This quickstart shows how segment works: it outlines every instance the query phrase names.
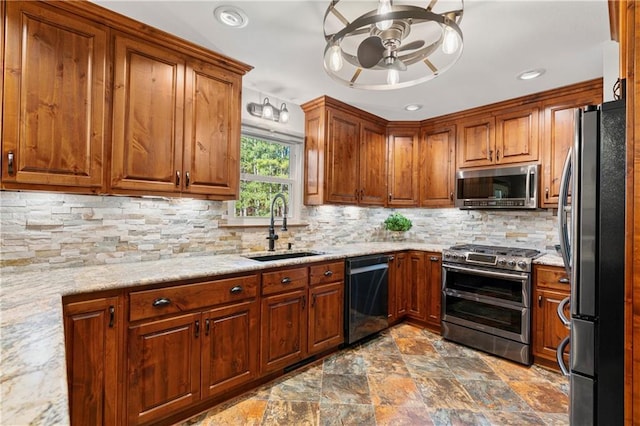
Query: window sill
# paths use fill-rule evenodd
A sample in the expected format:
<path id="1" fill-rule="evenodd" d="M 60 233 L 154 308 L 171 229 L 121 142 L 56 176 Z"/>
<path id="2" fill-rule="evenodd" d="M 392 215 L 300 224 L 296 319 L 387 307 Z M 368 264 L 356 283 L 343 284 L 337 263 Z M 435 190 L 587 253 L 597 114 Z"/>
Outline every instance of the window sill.
<path id="1" fill-rule="evenodd" d="M 262 228 L 269 227 L 269 223 L 228 223 L 222 224 L 218 223 L 218 228 Z M 287 228 L 300 227 L 306 227 L 310 225 L 307 223 L 287 223 Z M 281 224 L 279 221 L 276 225 L 276 229 L 278 230 L 281 228 Z"/>

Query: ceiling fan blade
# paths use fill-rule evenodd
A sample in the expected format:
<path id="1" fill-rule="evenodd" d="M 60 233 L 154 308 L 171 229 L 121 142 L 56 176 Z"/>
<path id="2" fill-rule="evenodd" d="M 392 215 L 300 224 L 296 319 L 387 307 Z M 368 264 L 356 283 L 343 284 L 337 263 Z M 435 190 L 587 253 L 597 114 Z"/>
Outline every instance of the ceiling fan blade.
<path id="1" fill-rule="evenodd" d="M 372 68 L 382 59 L 385 49 L 382 44 L 382 40 L 377 36 L 370 36 L 363 41 L 358 47 L 357 54 L 358 61 L 363 68 Z"/>
<path id="2" fill-rule="evenodd" d="M 422 40 L 417 40 L 412 42 L 405 45 L 403 45 L 399 48 L 396 50 L 398 51 L 413 50 L 418 49 L 424 46 L 426 41 Z"/>

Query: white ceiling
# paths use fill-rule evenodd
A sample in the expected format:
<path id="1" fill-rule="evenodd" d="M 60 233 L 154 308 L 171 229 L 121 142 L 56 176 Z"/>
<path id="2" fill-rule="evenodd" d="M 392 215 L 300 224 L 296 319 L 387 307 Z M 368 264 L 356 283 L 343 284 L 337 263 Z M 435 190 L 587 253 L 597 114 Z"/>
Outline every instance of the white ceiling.
<path id="1" fill-rule="evenodd" d="M 330 0 L 248 1 L 98 1 L 100 5 L 246 63 L 255 67 L 243 79 L 245 87 L 290 103 L 300 104 L 325 94 L 390 120 L 420 120 L 603 76 L 603 48 L 610 38 L 607 4 L 606 0 L 576 1 L 492 1 L 466 0 L 461 26 L 464 37 L 464 50 L 457 65 L 433 80 L 410 88 L 388 91 L 363 91 L 342 86 L 325 74 L 322 63 L 324 47 L 323 17 Z M 225 27 L 213 18 L 213 9 L 222 4 L 238 5 L 249 17 L 249 24 L 241 30 Z M 525 70 L 544 67 L 546 72 L 541 78 L 529 81 L 516 80 L 516 75 Z M 409 113 L 402 108 L 411 102 L 424 105 L 423 109 Z M 428 4 L 429 0 L 416 0 L 417 4 Z"/>

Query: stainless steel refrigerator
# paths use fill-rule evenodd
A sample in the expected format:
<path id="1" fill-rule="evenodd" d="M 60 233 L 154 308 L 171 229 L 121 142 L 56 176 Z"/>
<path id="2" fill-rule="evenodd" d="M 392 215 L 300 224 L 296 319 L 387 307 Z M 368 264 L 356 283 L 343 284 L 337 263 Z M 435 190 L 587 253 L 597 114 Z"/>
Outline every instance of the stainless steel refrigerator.
<path id="1" fill-rule="evenodd" d="M 575 140 L 566 162 L 560 189 L 559 218 L 561 250 L 571 281 L 571 294 L 569 299 L 571 316 L 570 320 L 562 317 L 563 303 L 558 308 L 558 313 L 570 328 L 570 336 L 558 347 L 558 361 L 565 374 L 570 375 L 570 421 L 572 425 L 622 425 L 624 420 L 624 232 L 625 210 L 625 107 L 623 99 L 578 111 L 576 115 L 576 131 Z M 562 352 L 570 342 L 569 367 L 565 367 Z"/>

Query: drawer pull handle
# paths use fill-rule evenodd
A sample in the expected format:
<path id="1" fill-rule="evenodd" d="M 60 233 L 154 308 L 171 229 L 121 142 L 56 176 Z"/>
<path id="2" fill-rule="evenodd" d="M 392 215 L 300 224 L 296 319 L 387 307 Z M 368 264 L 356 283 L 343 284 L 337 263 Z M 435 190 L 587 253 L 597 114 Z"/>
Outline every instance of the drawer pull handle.
<path id="1" fill-rule="evenodd" d="M 235 286 L 231 288 L 230 291 L 231 294 L 237 294 L 242 292 L 243 290 L 244 289 L 240 286 Z"/>
<path id="2" fill-rule="evenodd" d="M 561 283 L 566 284 L 570 282 L 569 278 L 565 277 L 564 277 L 557 280 Z"/>
<path id="3" fill-rule="evenodd" d="M 330 270 L 328 270 L 324 272 L 324 276 L 329 277 L 331 277 L 333 274 L 334 273 Z"/>
<path id="4" fill-rule="evenodd" d="M 198 320 L 196 320 L 195 323 L 194 333 L 196 338 L 198 338 L 200 333 L 200 321 Z"/>
<path id="5" fill-rule="evenodd" d="M 155 299 L 152 304 L 155 307 L 162 307 L 171 304 L 171 300 L 168 298 L 157 298 L 159 299 Z"/>
<path id="6" fill-rule="evenodd" d="M 207 318 L 205 321 L 205 335 L 208 336 L 210 332 L 210 319 Z"/>
<path id="7" fill-rule="evenodd" d="M 181 178 L 180 175 L 180 171 L 176 170 L 176 175 L 175 184 L 178 188 L 180 185 Z"/>
<path id="8" fill-rule="evenodd" d="M 282 284 L 288 284 L 292 282 L 292 279 L 289 277 L 284 277 L 281 281 Z"/>
<path id="9" fill-rule="evenodd" d="M 190 185 L 190 173 L 187 171 L 185 174 L 185 186 L 188 188 Z"/>
<path id="10" fill-rule="evenodd" d="M 439 261 L 439 257 L 435 256 L 431 256 L 430 259 L 430 261 Z"/>

